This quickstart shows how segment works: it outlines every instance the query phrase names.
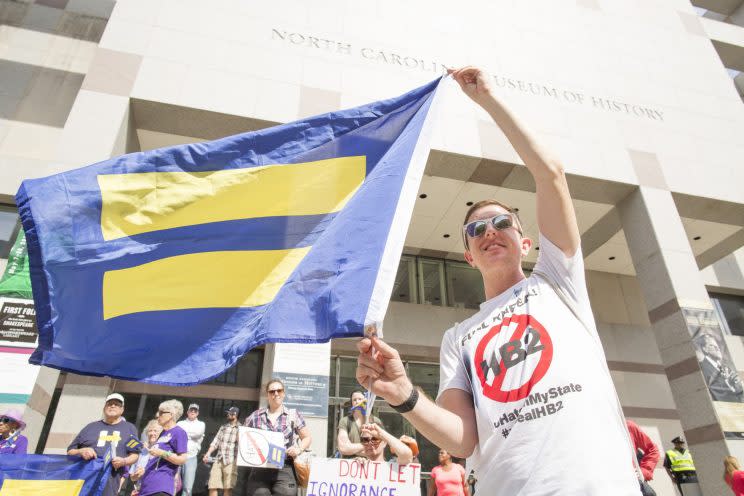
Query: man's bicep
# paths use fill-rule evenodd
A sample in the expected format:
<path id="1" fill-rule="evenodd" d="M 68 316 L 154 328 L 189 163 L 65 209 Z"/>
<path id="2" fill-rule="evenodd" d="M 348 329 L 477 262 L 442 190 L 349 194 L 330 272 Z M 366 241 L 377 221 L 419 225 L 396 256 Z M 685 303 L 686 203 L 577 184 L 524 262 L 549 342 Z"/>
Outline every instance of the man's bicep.
<path id="1" fill-rule="evenodd" d="M 463 432 L 463 439 L 467 445 L 471 443 L 473 448 L 477 442 L 477 429 L 476 418 L 472 395 L 468 391 L 458 388 L 451 388 L 443 391 L 439 394 L 436 403 L 441 407 L 457 416 L 462 420 Z"/>

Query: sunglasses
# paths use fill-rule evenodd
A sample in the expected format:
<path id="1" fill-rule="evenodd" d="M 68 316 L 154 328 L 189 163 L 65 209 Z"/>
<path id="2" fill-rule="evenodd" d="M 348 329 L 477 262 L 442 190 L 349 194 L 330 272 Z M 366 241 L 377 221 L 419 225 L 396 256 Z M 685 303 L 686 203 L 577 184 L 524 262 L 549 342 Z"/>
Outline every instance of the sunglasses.
<path id="1" fill-rule="evenodd" d="M 466 224 L 463 228 L 464 233 L 470 238 L 476 238 L 484 235 L 489 224 L 495 229 L 501 231 L 512 227 L 516 228 L 521 236 L 522 232 L 514 215 L 510 213 L 500 214 L 490 218 L 478 220 Z"/>
<path id="2" fill-rule="evenodd" d="M 9 417 L 0 417 L 0 423 L 8 423 L 15 422 L 15 420 Z"/>
<path id="3" fill-rule="evenodd" d="M 284 391 L 284 389 L 275 389 L 271 390 L 268 390 L 267 393 L 271 395 L 274 394 L 282 394 Z"/>
<path id="4" fill-rule="evenodd" d="M 362 444 L 377 444 L 381 443 L 379 438 L 367 437 L 362 437 L 360 440 Z"/>
<path id="5" fill-rule="evenodd" d="M 157 416 L 160 416 L 164 414 L 169 414 L 172 412 L 159 410 L 157 413 Z"/>

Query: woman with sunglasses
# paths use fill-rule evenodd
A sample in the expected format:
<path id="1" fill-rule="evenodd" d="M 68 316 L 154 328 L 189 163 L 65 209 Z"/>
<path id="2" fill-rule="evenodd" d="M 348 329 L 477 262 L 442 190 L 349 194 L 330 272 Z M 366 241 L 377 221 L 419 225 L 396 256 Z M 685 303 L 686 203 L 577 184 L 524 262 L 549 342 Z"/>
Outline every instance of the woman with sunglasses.
<path id="1" fill-rule="evenodd" d="M 413 458 L 413 453 L 410 447 L 405 443 L 388 432 L 380 425 L 376 423 L 369 423 L 363 425 L 360 439 L 363 449 L 360 456 L 371 461 L 381 462 L 385 460 L 385 448 L 389 447 L 395 461 L 400 465 L 406 465 L 412 462 Z"/>
<path id="2" fill-rule="evenodd" d="M 26 425 L 22 418 L 20 412 L 14 409 L 9 409 L 0 416 L 0 454 L 26 454 L 27 450 L 28 442 L 27 438 L 19 433 L 24 429 Z"/>
<path id="3" fill-rule="evenodd" d="M 141 481 L 139 496 L 148 496 L 152 495 L 163 496 L 173 496 L 176 491 L 176 476 L 180 466 L 186 462 L 188 454 L 188 436 L 184 430 L 176 424 L 183 413 L 183 406 L 181 402 L 173 399 L 161 403 L 157 413 L 157 422 L 163 429 L 154 446 L 150 447 L 148 451 L 150 458 L 147 463 Z"/>
<path id="4" fill-rule="evenodd" d="M 285 386 L 281 380 L 274 378 L 267 383 L 266 390 L 268 407 L 255 410 L 245 421 L 245 426 L 270 431 L 283 433 L 286 457 L 284 466 L 280 469 L 260 468 L 252 468 L 249 473 L 246 490 L 246 494 L 258 496 L 295 496 L 297 492 L 297 479 L 294 469 L 294 461 L 302 452 L 310 447 L 312 440 L 310 432 L 302 415 L 295 409 L 288 409 L 283 404 L 285 396 Z"/>

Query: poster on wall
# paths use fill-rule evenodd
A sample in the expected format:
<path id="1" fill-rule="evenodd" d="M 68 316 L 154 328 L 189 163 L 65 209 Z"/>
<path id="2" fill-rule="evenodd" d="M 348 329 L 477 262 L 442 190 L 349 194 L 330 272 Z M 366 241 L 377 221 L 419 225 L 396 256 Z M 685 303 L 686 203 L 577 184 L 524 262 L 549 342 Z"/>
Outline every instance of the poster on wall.
<path id="1" fill-rule="evenodd" d="M 286 393 L 284 404 L 287 408 L 297 409 L 304 417 L 327 417 L 328 413 L 330 350 L 330 343 L 312 344 L 278 343 L 275 348 L 274 376 L 284 382 Z"/>
<path id="2" fill-rule="evenodd" d="M 720 323 L 714 310 L 702 309 L 683 308 L 683 310 L 696 352 L 698 363 L 703 375 L 726 438 L 733 439 L 744 439 L 744 386 L 733 361 L 724 337 Z"/>
<path id="3" fill-rule="evenodd" d="M 0 347 L 5 346 L 21 347 L 26 348 L 35 349 L 37 344 L 38 334 L 36 323 L 35 308 L 32 300 L 19 299 L 15 298 L 0 297 Z"/>
<path id="4" fill-rule="evenodd" d="M 718 320 L 714 310 L 684 308 L 683 313 L 687 321 L 688 327 L 692 335 L 692 340 L 695 347 L 698 363 L 703 374 L 713 401 L 732 402 L 744 402 L 744 387 L 732 359 L 727 346 Z"/>
<path id="5" fill-rule="evenodd" d="M 25 404 L 30 396 L 38 374 L 39 367 L 28 363 L 28 358 L 37 346 L 38 334 L 33 301 L 29 300 L 16 298 L 0 297 L 0 377 L 4 378 L 0 386 L 0 404 Z"/>

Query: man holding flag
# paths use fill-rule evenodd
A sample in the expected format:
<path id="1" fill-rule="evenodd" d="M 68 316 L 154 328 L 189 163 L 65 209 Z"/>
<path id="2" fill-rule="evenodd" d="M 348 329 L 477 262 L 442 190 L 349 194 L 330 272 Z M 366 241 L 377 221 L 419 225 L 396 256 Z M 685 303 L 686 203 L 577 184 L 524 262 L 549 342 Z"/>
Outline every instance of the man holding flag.
<path id="1" fill-rule="evenodd" d="M 115 496 L 118 492 L 120 485 L 120 481 L 126 467 L 130 466 L 137 461 L 141 447 L 141 443 L 130 443 L 131 439 L 138 439 L 138 434 L 135 426 L 125 420 L 122 416 L 124 409 L 124 397 L 120 394 L 114 393 L 107 396 L 103 412 L 103 419 L 89 423 L 83 428 L 69 445 L 67 454 L 71 456 L 79 456 L 86 460 L 91 460 L 97 458 L 110 458 L 110 466 L 105 469 L 110 471 L 107 476 L 107 480 L 102 496 Z"/>
<path id="2" fill-rule="evenodd" d="M 375 336 L 359 341 L 357 381 L 385 400 L 436 445 L 467 460 L 478 474 L 478 486 L 490 494 L 533 496 L 548 494 L 638 495 L 639 483 L 633 472 L 632 452 L 623 418 L 592 315 L 585 283 L 579 231 L 562 163 L 543 148 L 495 94 L 491 78 L 479 68 L 467 67 L 450 72 L 465 94 L 482 107 L 503 131 L 535 180 L 540 254 L 531 276 L 527 279 L 520 265 L 534 243 L 523 235 L 523 229 L 515 210 L 494 200 L 479 201 L 467 212 L 463 228 L 465 259 L 482 274 L 487 300 L 476 315 L 446 332 L 440 351 L 440 389 L 436 404 L 421 394 L 407 376 L 398 352 Z"/>

